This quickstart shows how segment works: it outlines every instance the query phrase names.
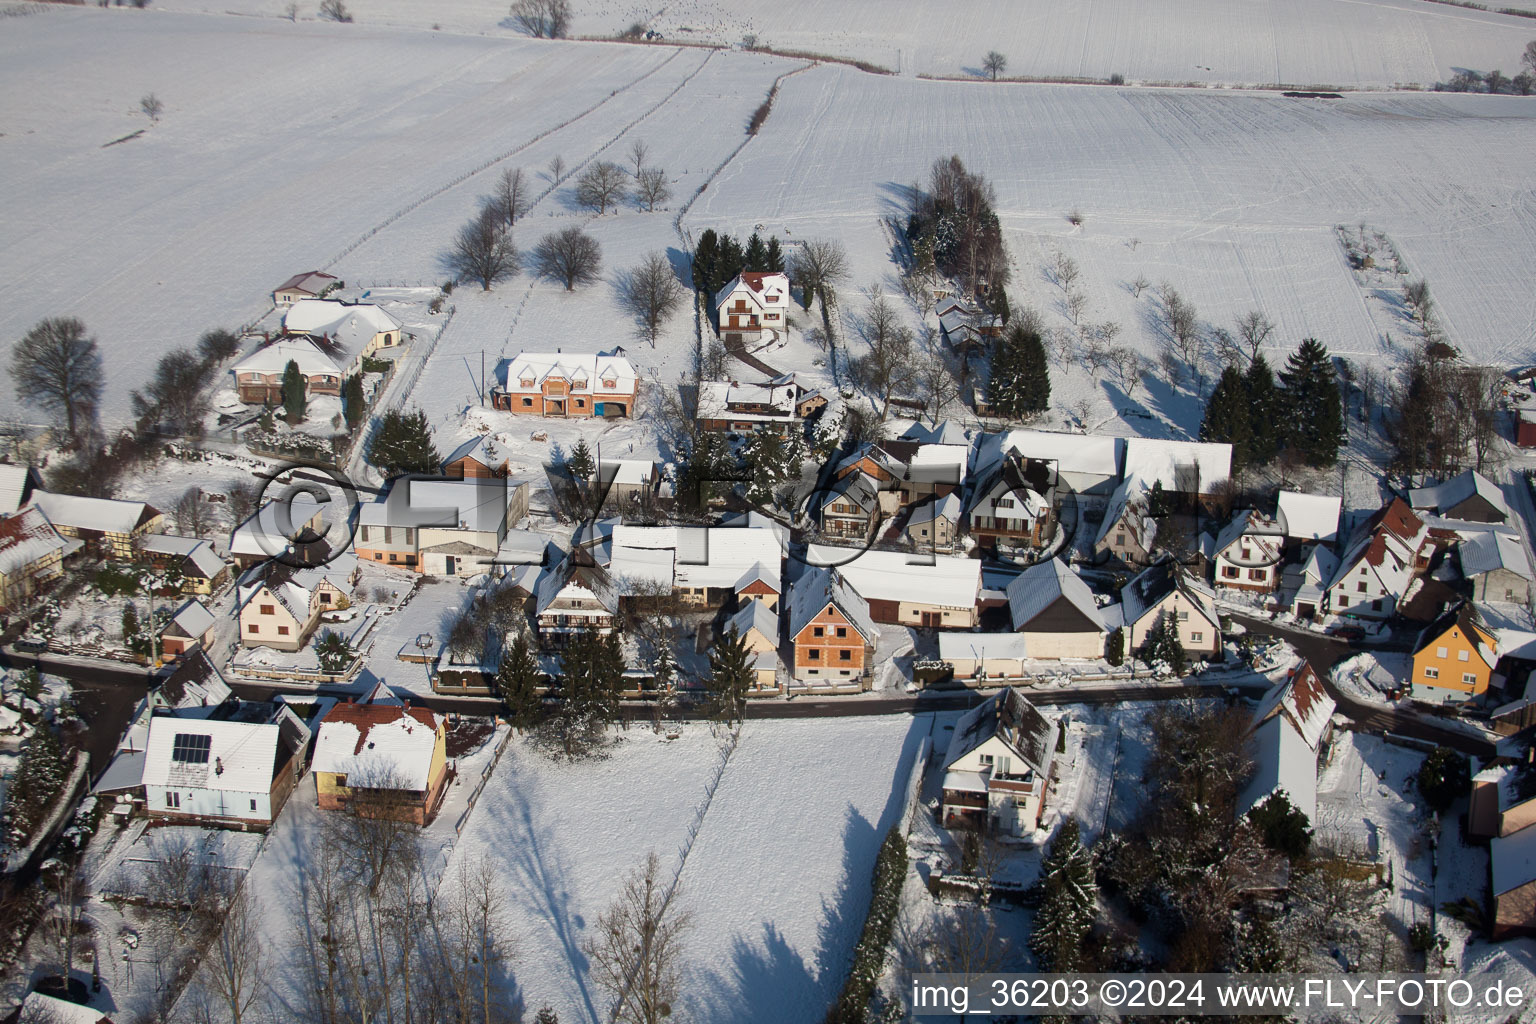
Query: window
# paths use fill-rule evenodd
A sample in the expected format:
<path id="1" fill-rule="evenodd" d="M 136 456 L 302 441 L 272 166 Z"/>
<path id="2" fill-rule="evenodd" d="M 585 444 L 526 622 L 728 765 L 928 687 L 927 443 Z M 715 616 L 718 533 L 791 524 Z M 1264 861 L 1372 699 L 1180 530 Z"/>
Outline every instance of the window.
<path id="1" fill-rule="evenodd" d="M 329 592 L 321 591 L 319 595 L 320 603 L 324 605 L 329 605 L 332 601 L 332 596 Z"/>
<path id="2" fill-rule="evenodd" d="M 989 754 L 983 754 L 978 757 L 979 763 L 983 766 L 989 766 L 993 765 L 994 761 L 993 755 Z"/>
<path id="3" fill-rule="evenodd" d="M 172 809 L 180 809 L 180 797 L 179 793 L 169 791 L 166 795 L 167 806 Z"/>
<path id="4" fill-rule="evenodd" d="M 277 628 L 278 635 L 283 636 L 289 635 L 291 629 L 286 625 L 279 625 Z"/>
<path id="5" fill-rule="evenodd" d="M 1439 679 L 1439 669 L 1431 666 L 1426 666 L 1423 673 L 1425 678 L 1430 679 Z"/>
<path id="6" fill-rule="evenodd" d="M 414 543 L 413 532 L 414 532 L 412 528 L 406 528 L 404 532 L 405 534 L 405 543 L 410 544 Z"/>
<path id="7" fill-rule="evenodd" d="M 813 637 L 820 638 L 824 636 L 825 634 L 824 628 L 820 626 L 814 626 L 812 633 Z"/>
<path id="8" fill-rule="evenodd" d="M 1185 622 L 1189 620 L 1190 612 L 1181 610 L 1177 612 L 1177 621 L 1181 622 Z"/>
<path id="9" fill-rule="evenodd" d="M 359 540 L 366 542 L 369 538 L 369 527 L 365 525 L 359 528 Z"/>
<path id="10" fill-rule="evenodd" d="M 524 397 L 521 401 L 522 407 L 531 407 L 533 404 L 533 400 L 528 397 Z"/>
<path id="11" fill-rule="evenodd" d="M 261 615 L 271 615 L 275 613 L 275 606 L 270 604 L 262 604 L 259 609 Z"/>
<path id="12" fill-rule="evenodd" d="M 1341 608 L 1347 608 L 1349 605 L 1349 598 L 1341 594 L 1338 598 L 1338 606 Z"/>
<path id="13" fill-rule="evenodd" d="M 1475 685 L 1477 681 L 1477 677 L 1475 673 L 1466 672 L 1468 673 L 1463 673 L 1462 678 L 1463 683 L 1469 685 Z"/>
<path id="14" fill-rule="evenodd" d="M 250 810 L 254 812 L 257 808 L 256 800 L 253 798 L 249 800 L 250 806 Z"/>
<path id="15" fill-rule="evenodd" d="M 1114 545 L 1117 547 L 1124 547 L 1125 543 L 1125 536 L 1122 532 L 1116 535 Z"/>
<path id="16" fill-rule="evenodd" d="M 1238 578 L 1240 574 L 1238 568 L 1231 566 L 1225 566 L 1223 569 L 1223 578 L 1234 579 Z"/>
<path id="17" fill-rule="evenodd" d="M 997 508 L 1006 508 L 1010 509 L 1015 507 L 1014 499 L 1010 498 L 999 498 L 994 500 L 994 506 Z"/>
<path id="18" fill-rule="evenodd" d="M 1458 660 L 1461 662 L 1467 662 L 1470 658 L 1470 654 L 1467 650 L 1458 651 Z"/>
<path id="19" fill-rule="evenodd" d="M 196 764 L 206 764 L 209 759 L 211 744 L 211 736 L 198 734 L 176 733 L 173 740 L 172 760 L 179 763 Z"/>
<path id="20" fill-rule="evenodd" d="M 1368 581 L 1362 580 L 1357 583 L 1357 591 L 1360 593 L 1366 593 L 1368 589 Z"/>
<path id="21" fill-rule="evenodd" d="M 616 387 L 616 381 L 612 379 L 604 379 L 602 383 L 604 388 L 612 389 Z"/>
<path id="22" fill-rule="evenodd" d="M 1266 577 L 1266 572 L 1262 569 L 1250 569 L 1248 574 L 1250 580 L 1260 581 L 1264 581 Z"/>
<path id="23" fill-rule="evenodd" d="M 851 655 L 852 653 L 850 649 L 844 649 L 839 651 L 839 661 L 846 662 L 851 662 L 852 658 Z"/>
<path id="24" fill-rule="evenodd" d="M 808 652 L 808 660 L 815 661 L 819 661 L 821 658 L 821 653 L 820 649 L 810 649 Z"/>
<path id="25" fill-rule="evenodd" d="M 529 388 L 534 386 L 534 381 L 531 379 L 521 379 L 520 383 L 522 387 Z"/>
<path id="26" fill-rule="evenodd" d="M 1199 643 L 1203 642 L 1203 632 L 1195 631 L 1190 634 L 1190 639 L 1191 643 Z"/>
<path id="27" fill-rule="evenodd" d="M 835 632 L 835 636 L 839 638 L 845 638 L 847 635 L 847 628 L 842 626 L 837 626 Z"/>
<path id="28" fill-rule="evenodd" d="M 392 543 L 392 535 L 393 531 L 392 527 L 386 526 L 384 529 L 384 542 L 388 544 Z"/>
<path id="29" fill-rule="evenodd" d="M 397 554 L 392 551 L 389 555 L 389 561 L 393 563 L 397 561 Z"/>
<path id="30" fill-rule="evenodd" d="M 1436 649 L 1436 657 L 1440 659 L 1444 659 L 1448 657 L 1448 648 L 1445 646 L 1438 646 Z"/>
<path id="31" fill-rule="evenodd" d="M 259 625 L 255 623 L 250 623 L 247 628 L 247 632 L 250 634 L 254 634 L 259 632 Z"/>

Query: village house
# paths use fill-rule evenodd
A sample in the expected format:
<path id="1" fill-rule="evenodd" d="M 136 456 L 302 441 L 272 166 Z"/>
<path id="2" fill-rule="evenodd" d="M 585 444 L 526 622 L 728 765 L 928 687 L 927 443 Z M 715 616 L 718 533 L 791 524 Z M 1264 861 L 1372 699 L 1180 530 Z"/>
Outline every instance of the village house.
<path id="1" fill-rule="evenodd" d="M 1028 638 L 1018 633 L 1001 633 L 943 632 L 938 635 L 939 660 L 949 665 L 954 679 L 980 683 L 995 680 L 1024 678 L 1031 656 L 1028 647 Z"/>
<path id="2" fill-rule="evenodd" d="M 1495 524 L 1509 523 L 1513 515 L 1501 489 L 1475 470 L 1468 470 L 1438 485 L 1409 490 L 1409 503 L 1415 511 L 1448 520 Z"/>
<path id="3" fill-rule="evenodd" d="M 1214 579 L 1216 586 L 1264 594 L 1271 593 L 1279 587 L 1284 549 L 1285 533 L 1283 524 L 1254 510 L 1240 510 L 1216 537 L 1213 547 L 1215 556 Z"/>
<path id="4" fill-rule="evenodd" d="M 1016 450 L 1025 459 L 1054 463 L 1060 490 L 1093 507 L 1101 507 L 1110 498 L 1121 478 L 1120 467 L 1126 442 L 1123 438 L 1035 430 L 1017 429 L 983 436 L 978 444 L 971 474 L 978 479 L 986 479 L 1009 450 Z"/>
<path id="5" fill-rule="evenodd" d="M 879 634 L 870 616 L 868 604 L 842 576 L 838 569 L 808 568 L 791 586 L 787 599 L 788 637 L 795 653 L 791 675 L 796 682 L 812 687 L 831 685 L 866 689 Z"/>
<path id="6" fill-rule="evenodd" d="M 229 565 L 216 554 L 211 543 L 205 540 L 162 534 L 151 534 L 142 538 L 140 544 L 141 551 L 152 565 L 162 569 L 173 569 L 180 574 L 182 594 L 190 596 L 210 596 L 228 583 L 231 573 Z"/>
<path id="7" fill-rule="evenodd" d="M 668 592 L 690 607 L 719 609 L 734 597 L 740 598 L 742 581 L 752 575 L 746 586 L 755 591 L 778 590 L 778 572 L 787 542 L 782 527 L 748 524 L 741 526 L 699 527 L 613 525 L 605 552 L 601 546 L 594 552 L 597 562 L 605 564 L 623 596 Z"/>
<path id="8" fill-rule="evenodd" d="M 33 491 L 44 489 L 44 482 L 38 471 L 30 465 L 0 464 L 0 515 L 11 515 L 19 510 L 30 501 Z"/>
<path id="9" fill-rule="evenodd" d="M 612 353 L 564 354 L 558 349 L 554 352 L 522 352 L 510 360 L 503 360 L 497 367 L 498 382 L 492 389 L 492 407 L 513 412 L 560 418 L 611 418 L 634 416 L 639 380 L 636 371 L 620 348 Z"/>
<path id="10" fill-rule="evenodd" d="M 856 474 L 867 477 L 879 493 L 881 512 L 892 515 L 899 507 L 959 492 L 968 478 L 969 445 L 898 439 L 864 444 L 837 464 L 833 472 L 834 479 L 841 480 Z"/>
<path id="11" fill-rule="evenodd" d="M 28 505 L 11 514 L 0 517 L 0 613 L 9 614 L 25 607 L 43 584 L 62 577 L 64 556 L 80 546 L 81 541 L 64 538 L 54 527 L 40 508 Z"/>
<path id="12" fill-rule="evenodd" d="M 1136 481 L 1126 481 L 1112 496 L 1094 544 L 1094 553 L 1102 560 L 1134 568 L 1152 564 L 1159 523 L 1148 514 L 1148 492 Z"/>
<path id="13" fill-rule="evenodd" d="M 149 724 L 143 770 L 146 814 L 153 820 L 179 824 L 265 829 L 273 823 L 301 774 L 311 730 L 285 704 L 231 699 L 208 707 L 180 709 L 153 714 Z"/>
<path id="14" fill-rule="evenodd" d="M 714 297 L 718 318 L 719 332 L 723 342 L 755 344 L 782 338 L 787 328 L 790 303 L 790 282 L 784 273 L 744 271 L 722 288 Z"/>
<path id="15" fill-rule="evenodd" d="M 1536 934 L 1536 827 L 1526 827 L 1507 835 L 1494 837 L 1490 842 L 1491 888 L 1494 900 L 1494 918 L 1490 937 L 1495 942 L 1518 936 Z"/>
<path id="16" fill-rule="evenodd" d="M 1291 598 L 1291 610 L 1296 617 L 1310 622 L 1317 618 L 1325 604 L 1328 584 L 1338 575 L 1338 558 L 1327 545 L 1317 544 L 1308 553 L 1304 562 L 1296 569 L 1286 571 L 1283 577 L 1288 588 L 1295 588 Z"/>
<path id="17" fill-rule="evenodd" d="M 1241 816 L 1276 792 L 1284 792 L 1292 806 L 1304 812 L 1310 824 L 1316 825 L 1316 781 L 1320 749 L 1331 731 L 1335 702 L 1328 694 L 1321 679 L 1304 659 L 1265 695 L 1252 719 L 1254 775 L 1239 795 L 1235 810 Z"/>
<path id="18" fill-rule="evenodd" d="M 1355 528 L 1339 560 L 1338 571 L 1327 587 L 1324 612 L 1383 621 L 1393 615 L 1417 573 L 1427 567 L 1435 547 L 1427 527 L 1400 497 L 1394 499 Z"/>
<path id="19" fill-rule="evenodd" d="M 236 599 L 242 645 L 249 647 L 264 646 L 287 651 L 297 651 L 303 647 L 318 624 L 324 611 L 345 607 L 350 601 L 350 594 L 357 575 L 357 559 L 351 552 L 345 552 L 323 565 L 301 569 L 275 560 L 263 563 L 250 570 L 237 582 Z"/>
<path id="20" fill-rule="evenodd" d="M 306 397 L 340 396 L 344 375 L 335 358 L 321 350 L 311 339 L 304 337 L 285 337 L 273 341 L 257 349 L 232 367 L 238 395 L 241 401 L 247 404 L 277 406 L 283 402 L 282 383 L 289 362 L 295 364 L 304 381 Z"/>
<path id="21" fill-rule="evenodd" d="M 981 587 L 981 561 L 959 556 L 913 554 L 905 552 L 872 550 L 854 553 L 842 548 L 812 544 L 807 548 L 806 561 L 811 566 L 836 566 L 840 577 L 866 600 L 869 615 L 874 622 L 943 629 L 972 629 L 978 624 L 978 599 Z"/>
<path id="22" fill-rule="evenodd" d="M 1176 624 L 1179 641 L 1189 655 L 1211 659 L 1220 649 L 1221 637 L 1220 622 L 1211 593 L 1204 584 L 1171 558 L 1166 556 L 1126 583 L 1121 592 L 1121 621 L 1125 624 L 1127 651 L 1140 651 L 1151 631 L 1166 615 Z"/>
<path id="23" fill-rule="evenodd" d="M 735 590 L 739 605 L 751 601 L 761 602 L 771 610 L 777 613 L 782 593 L 781 575 L 778 571 L 779 559 L 775 559 L 770 562 L 756 562 L 736 581 Z"/>
<path id="24" fill-rule="evenodd" d="M 698 388 L 696 420 L 702 430 L 745 434 L 760 430 L 769 430 L 786 437 L 804 430 L 804 421 L 828 404 L 820 389 L 808 390 L 802 386 L 794 374 L 787 374 L 759 384 L 745 384 L 735 381 L 700 381 Z"/>
<path id="25" fill-rule="evenodd" d="M 34 990 L 26 995 L 15 1019 L 18 1024 L 114 1024 L 113 1019 L 98 1009 L 59 998 Z"/>
<path id="26" fill-rule="evenodd" d="M 1023 638 L 1030 657 L 1036 659 L 1098 659 L 1104 656 L 1107 623 L 1086 583 L 1061 558 L 1049 558 L 1029 567 L 1009 584 L 1006 592 L 1013 631 Z"/>
<path id="27" fill-rule="evenodd" d="M 1304 560 L 1315 545 L 1322 545 L 1331 549 L 1337 544 L 1342 505 L 1342 497 L 1312 494 L 1283 490 L 1278 494 L 1276 519 L 1285 530 L 1285 549 L 1288 558 Z"/>
<path id="28" fill-rule="evenodd" d="M 738 611 L 724 622 L 721 631 L 723 636 L 734 631 L 743 642 L 752 659 L 752 672 L 749 696 L 761 696 L 780 692 L 778 681 L 779 658 L 778 654 L 779 636 L 779 619 L 776 613 L 762 601 L 749 599 L 742 603 Z"/>
<path id="29" fill-rule="evenodd" d="M 462 479 L 489 478 L 505 478 L 509 473 L 509 449 L 490 434 L 481 434 L 463 443 L 443 460 L 441 473 L 444 477 Z"/>
<path id="30" fill-rule="evenodd" d="M 941 336 L 948 349 L 963 357 L 973 352 L 985 351 L 985 344 L 982 333 L 975 324 L 969 311 L 954 298 L 940 300 L 934 311 L 939 323 Z"/>
<path id="31" fill-rule="evenodd" d="M 1483 625 L 1472 603 L 1462 603 L 1420 632 L 1413 647 L 1411 691 L 1413 699 L 1444 703 L 1458 702 L 1480 696 L 1488 690 L 1498 659 L 1498 642 L 1493 632 Z"/>
<path id="32" fill-rule="evenodd" d="M 1055 511 L 1056 479 L 1055 463 L 1023 458 L 1017 449 L 1009 449 L 972 491 L 968 522 L 969 532 L 982 547 L 995 547 L 1001 545 L 1037 548 L 1048 545 L 1055 536 L 1057 524 Z"/>
<path id="33" fill-rule="evenodd" d="M 330 300 L 304 299 L 293 304 L 284 315 L 283 328 L 286 335 L 309 337 L 323 353 L 331 357 L 344 377 L 360 371 L 363 361 L 381 349 L 398 347 L 404 339 L 401 323 L 379 306 L 369 303 L 349 304 Z"/>
<path id="34" fill-rule="evenodd" d="M 272 293 L 273 303 L 277 306 L 290 306 L 302 300 L 323 298 L 328 293 L 345 286 L 345 282 L 332 275 L 316 270 L 294 275 L 277 287 Z"/>
<path id="35" fill-rule="evenodd" d="M 207 650 L 213 641 L 216 621 L 212 613 L 200 602 L 195 599 L 190 599 L 177 609 L 160 633 L 159 646 L 161 658 L 166 661 L 172 661 L 197 648 Z"/>
<path id="36" fill-rule="evenodd" d="M 620 512 L 637 507 L 646 507 L 661 494 L 664 477 L 662 465 L 649 459 L 602 460 L 597 466 L 596 485 L 602 495 L 602 507 Z"/>
<path id="37" fill-rule="evenodd" d="M 425 575 L 469 577 L 493 571 L 511 527 L 528 516 L 529 482 L 493 476 L 472 476 L 461 479 L 404 477 L 394 480 L 385 495 L 360 507 L 354 544 L 358 559 L 407 567 Z"/>
<path id="38" fill-rule="evenodd" d="M 828 537 L 864 541 L 872 535 L 882 517 L 880 494 L 874 481 L 862 472 L 853 472 L 838 478 L 826 489 L 813 496 L 818 500 L 821 532 Z"/>
<path id="39" fill-rule="evenodd" d="M 41 509 L 58 533 L 68 538 L 78 539 L 104 557 L 130 561 L 134 556 L 135 542 L 149 534 L 160 532 L 163 526 L 163 513 L 143 502 L 67 495 L 38 490 L 32 494 L 32 504 Z"/>
<path id="40" fill-rule="evenodd" d="M 1472 777 L 1467 820 L 1467 834 L 1480 839 L 1512 835 L 1536 823 L 1536 772 L 1532 772 L 1530 765 L 1500 764 L 1482 770 Z"/>
<path id="41" fill-rule="evenodd" d="M 328 554 L 328 546 L 321 540 L 323 531 L 327 530 L 323 506 L 307 493 L 299 492 L 289 501 L 269 501 L 233 530 L 229 542 L 229 553 L 237 568 L 243 571 L 276 557 L 283 556 L 293 561 L 316 561 Z"/>
<path id="42" fill-rule="evenodd" d="M 1470 586 L 1472 599 L 1476 602 L 1499 602 L 1526 605 L 1530 601 L 1533 572 L 1523 545 L 1518 537 L 1501 531 L 1481 531 L 1468 535 L 1457 548 L 1462 574 Z"/>
<path id="43" fill-rule="evenodd" d="M 1052 774 L 1059 727 L 1039 712 L 1023 695 L 1010 686 L 969 711 L 956 724 L 945 756 L 941 816 L 943 827 L 981 830 L 989 828 L 1009 837 L 1026 837 L 1038 829 L 1045 807 L 1045 797 Z"/>
<path id="44" fill-rule="evenodd" d="M 1225 443 L 1193 442 L 1133 437 L 1125 438 L 1123 477 L 1127 482 L 1138 482 L 1150 493 L 1159 483 L 1163 492 L 1173 503 L 1182 503 L 1191 511 L 1197 504 L 1208 509 L 1221 505 L 1222 493 L 1230 481 L 1231 445 Z"/>
<path id="45" fill-rule="evenodd" d="M 562 649 L 573 634 L 584 631 L 593 631 L 605 635 L 614 631 L 618 623 L 619 593 L 607 571 L 595 566 L 577 564 L 575 556 L 569 556 L 540 578 L 535 595 L 535 616 L 539 640 L 546 649 Z"/>
<path id="46" fill-rule="evenodd" d="M 918 550 L 952 551 L 959 543 L 962 514 L 962 503 L 958 494 L 952 493 L 939 497 L 933 497 L 908 507 L 907 516 L 901 530 L 902 538 Z"/>
<path id="47" fill-rule="evenodd" d="M 362 816 L 407 821 L 423 827 L 430 823 L 440 806 L 451 776 L 446 755 L 446 718 L 432 711 L 390 703 L 344 703 L 332 709 L 318 729 L 311 769 L 314 773 L 319 807 L 328 811 L 349 810 Z"/>

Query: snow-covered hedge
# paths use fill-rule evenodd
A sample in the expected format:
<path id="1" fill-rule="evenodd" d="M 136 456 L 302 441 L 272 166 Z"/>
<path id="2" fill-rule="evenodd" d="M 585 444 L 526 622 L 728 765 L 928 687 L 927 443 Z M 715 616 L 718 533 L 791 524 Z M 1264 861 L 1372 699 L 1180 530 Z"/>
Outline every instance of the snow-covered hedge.
<path id="1" fill-rule="evenodd" d="M 872 899 L 861 936 L 855 949 L 851 969 L 842 991 L 825 1018 L 826 1024 L 863 1024 L 869 1004 L 884 966 L 886 955 L 900 908 L 900 892 L 907 872 L 908 860 L 905 838 L 898 823 L 888 833 L 879 851 L 874 870 Z"/>

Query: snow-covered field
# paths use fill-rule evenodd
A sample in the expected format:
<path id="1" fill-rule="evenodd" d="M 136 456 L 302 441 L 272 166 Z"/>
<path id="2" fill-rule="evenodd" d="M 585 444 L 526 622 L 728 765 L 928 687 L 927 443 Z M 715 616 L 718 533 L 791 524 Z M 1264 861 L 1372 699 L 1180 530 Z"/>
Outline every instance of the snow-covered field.
<path id="1" fill-rule="evenodd" d="M 844 0 L 836 4 L 788 0 L 768 8 L 742 0 L 697 0 L 658 7 L 633 1 L 615 4 L 575 0 L 572 35 L 615 36 L 636 22 L 676 42 L 738 44 L 751 33 L 761 45 L 862 60 L 904 74 L 977 75 L 985 52 L 996 49 L 1008 56 L 1008 75 L 1106 77 L 1117 72 L 1131 80 L 1248 84 L 1427 85 L 1450 78 L 1457 67 L 1514 71 L 1529 28 L 1518 18 L 1408 0 L 1363 4 L 1340 0 L 1100 0 L 1066 4 L 1043 0 L 973 0 L 939 4 L 905 0 Z M 348 5 L 360 25 L 384 24 L 504 36 L 516 35 L 505 0 L 356 0 Z M 216 13 L 231 11 L 268 18 L 285 17 L 286 0 L 157 0 L 155 7 Z M 1488 6 L 1528 6 L 1528 0 L 1497 0 Z M 314 4 L 301 4 L 301 18 L 314 16 Z"/>
<path id="2" fill-rule="evenodd" d="M 708 1023 L 818 1019 L 841 983 L 869 901 L 868 879 L 882 835 L 901 813 L 912 756 L 931 726 L 931 716 L 749 722 L 715 792 L 681 875 L 682 899 L 695 920 L 687 935 L 684 1005 L 687 1019 Z M 630 872 L 653 850 L 669 877 L 720 760 L 720 739 L 703 726 L 689 726 L 678 740 L 664 741 L 642 726 L 632 726 L 608 759 L 558 764 L 514 739 L 454 851 L 454 858 L 487 856 L 501 865 L 521 952 L 511 971 L 530 1010 L 550 1003 L 564 1020 L 604 1020 L 606 1004 L 580 948 Z"/>

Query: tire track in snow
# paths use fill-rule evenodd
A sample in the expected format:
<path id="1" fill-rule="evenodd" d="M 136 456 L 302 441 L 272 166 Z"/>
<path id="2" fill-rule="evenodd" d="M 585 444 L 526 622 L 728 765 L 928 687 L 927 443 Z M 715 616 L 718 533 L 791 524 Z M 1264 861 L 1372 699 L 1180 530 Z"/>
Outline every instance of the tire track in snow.
<path id="1" fill-rule="evenodd" d="M 535 135 L 519 145 L 487 161 L 426 194 L 396 212 L 358 238 L 322 267 L 327 270 L 333 267 L 380 232 L 430 201 L 440 196 L 480 173 L 526 150 L 547 137 L 580 121 L 668 65 L 684 52 L 685 47 L 677 47 L 671 55 L 635 79 L 617 89 L 582 112 Z"/>

